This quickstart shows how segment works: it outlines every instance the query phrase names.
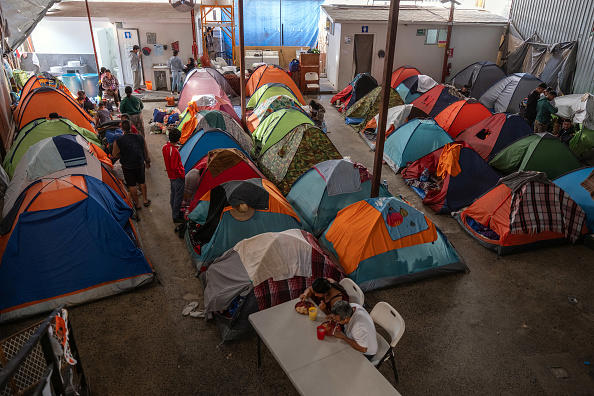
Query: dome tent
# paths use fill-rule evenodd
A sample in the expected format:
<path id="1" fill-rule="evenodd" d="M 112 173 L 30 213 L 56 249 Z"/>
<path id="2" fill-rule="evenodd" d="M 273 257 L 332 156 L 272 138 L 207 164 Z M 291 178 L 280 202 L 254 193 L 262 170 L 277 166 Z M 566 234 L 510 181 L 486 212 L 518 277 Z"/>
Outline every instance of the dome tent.
<path id="1" fill-rule="evenodd" d="M 405 282 L 449 273 L 466 271 L 467 269 L 456 251 L 434 224 L 423 214 L 402 200 L 392 197 L 366 199 L 350 205 L 340 211 L 320 239 L 320 243 L 338 258 L 345 273 L 365 291 L 382 288 Z"/>

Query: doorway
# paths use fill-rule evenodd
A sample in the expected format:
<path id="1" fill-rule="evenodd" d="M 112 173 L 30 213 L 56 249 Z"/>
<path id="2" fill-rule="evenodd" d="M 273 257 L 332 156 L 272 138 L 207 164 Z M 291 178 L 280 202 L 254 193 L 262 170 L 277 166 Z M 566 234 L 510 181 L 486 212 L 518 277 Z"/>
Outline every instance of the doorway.
<path id="1" fill-rule="evenodd" d="M 117 33 L 122 67 L 122 72 L 124 83 L 124 85 L 133 85 L 133 78 L 130 63 L 130 56 L 129 54 L 135 44 L 136 45 L 140 46 L 138 29 L 132 28 L 125 29 L 117 29 Z M 141 84 L 143 84 L 144 78 L 144 69 L 141 78 Z M 142 59 L 141 57 L 141 69 L 143 69 Z"/>
<path id="2" fill-rule="evenodd" d="M 373 50 L 374 34 L 355 34 L 354 39 L 354 52 L 355 74 L 356 75 L 360 73 L 371 73 L 373 56 Z"/>

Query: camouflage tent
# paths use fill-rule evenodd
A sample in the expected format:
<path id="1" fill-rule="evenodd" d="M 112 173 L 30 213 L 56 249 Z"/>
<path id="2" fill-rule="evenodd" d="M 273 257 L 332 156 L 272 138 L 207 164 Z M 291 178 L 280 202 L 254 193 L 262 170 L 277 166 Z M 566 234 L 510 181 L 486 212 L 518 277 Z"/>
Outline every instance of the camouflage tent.
<path id="1" fill-rule="evenodd" d="M 313 166 L 321 162 L 333 159 L 342 159 L 341 155 L 327 136 L 316 126 L 309 124 L 301 124 L 288 133 L 278 142 L 272 146 L 259 158 L 258 165 L 263 174 L 276 185 L 283 194 L 287 195 L 296 180 Z"/>
<path id="2" fill-rule="evenodd" d="M 381 86 L 374 89 L 353 105 L 345 112 L 345 117 L 352 118 L 360 118 L 364 120 L 360 123 L 352 126 L 358 130 L 363 129 L 368 122 L 379 113 L 379 108 L 381 100 Z M 399 105 L 403 105 L 404 103 L 400 96 L 394 89 L 390 89 L 390 95 L 388 109 Z"/>

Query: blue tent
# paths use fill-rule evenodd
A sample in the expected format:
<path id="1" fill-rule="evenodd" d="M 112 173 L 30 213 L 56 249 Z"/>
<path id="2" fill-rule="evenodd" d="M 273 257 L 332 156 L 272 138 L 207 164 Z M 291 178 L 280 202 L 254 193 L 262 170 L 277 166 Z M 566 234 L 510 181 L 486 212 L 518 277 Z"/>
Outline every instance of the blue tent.
<path id="1" fill-rule="evenodd" d="M 362 165 L 353 163 L 345 159 L 323 161 L 302 175 L 293 185 L 287 197 L 288 201 L 297 211 L 305 229 L 318 237 L 336 216 L 339 211 L 351 204 L 370 197 L 371 189 L 371 174 Z M 389 191 L 381 184 L 379 196 L 390 196 Z"/>
<path id="2" fill-rule="evenodd" d="M 566 174 L 554 180 L 553 182 L 572 198 L 583 210 L 586 214 L 586 223 L 590 233 L 594 233 L 594 200 L 590 194 L 581 184 L 594 171 L 594 167 L 589 167 L 576 170 Z"/>
<path id="3" fill-rule="evenodd" d="M 15 207 L 3 220 L 0 226 L 0 247 L 2 254 L 0 269 L 0 322 L 6 321 L 49 311 L 63 304 L 74 305 L 116 294 L 139 286 L 153 279 L 153 271 L 137 244 L 136 237 L 129 220 L 132 210 L 116 192 L 99 180 L 85 175 L 70 175 L 57 178 L 41 179 L 31 184 L 21 195 Z"/>
<path id="4" fill-rule="evenodd" d="M 187 140 L 185 144 L 181 147 L 180 152 L 181 159 L 186 173 L 190 171 L 209 151 L 222 148 L 234 148 L 240 150 L 249 157 L 249 155 L 240 145 L 236 140 L 227 133 L 219 129 L 215 129 L 206 131 L 202 130 L 197 132 Z"/>
<path id="5" fill-rule="evenodd" d="M 401 126 L 388 136 L 385 142 L 384 155 L 384 159 L 393 170 L 397 172 L 408 163 L 415 161 L 453 141 L 449 134 L 432 119 L 414 119 Z"/>

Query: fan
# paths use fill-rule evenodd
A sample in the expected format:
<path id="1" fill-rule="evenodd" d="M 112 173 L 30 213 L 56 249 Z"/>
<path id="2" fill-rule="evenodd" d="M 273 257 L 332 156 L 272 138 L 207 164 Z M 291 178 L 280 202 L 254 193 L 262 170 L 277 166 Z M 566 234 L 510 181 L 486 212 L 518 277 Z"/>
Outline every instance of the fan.
<path id="1" fill-rule="evenodd" d="M 194 0 L 169 0 L 169 2 L 174 9 L 180 12 L 186 12 L 190 11 L 194 8 L 196 1 Z"/>

